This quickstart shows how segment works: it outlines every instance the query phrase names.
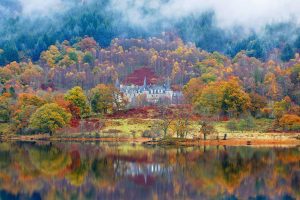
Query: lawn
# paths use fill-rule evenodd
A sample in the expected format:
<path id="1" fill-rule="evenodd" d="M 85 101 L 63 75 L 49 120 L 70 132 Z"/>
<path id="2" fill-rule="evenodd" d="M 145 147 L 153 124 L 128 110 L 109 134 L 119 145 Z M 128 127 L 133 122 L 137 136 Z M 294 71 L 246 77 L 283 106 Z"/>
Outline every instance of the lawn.
<path id="1" fill-rule="evenodd" d="M 138 118 L 119 118 L 115 119 L 104 119 L 104 126 L 100 129 L 88 132 L 84 132 L 82 133 L 78 132 L 74 133 L 60 133 L 55 136 L 61 137 L 80 138 L 139 138 L 143 137 L 143 133 L 148 130 L 150 130 L 153 125 L 156 125 L 159 119 L 152 119 L 148 118 L 144 119 Z M 222 139 L 226 133 L 228 139 L 233 138 L 237 139 L 248 138 L 267 138 L 280 137 L 283 133 L 274 134 L 276 133 L 267 133 L 267 130 L 271 129 L 274 120 L 264 119 L 255 119 L 254 122 L 255 126 L 252 130 L 244 131 L 232 131 L 228 130 L 226 126 L 228 122 L 213 122 L 214 126 L 218 133 L 214 134 L 208 135 L 207 139 L 215 139 L 217 138 Z M 203 138 L 203 136 L 200 132 L 200 128 L 199 121 L 195 120 L 195 121 L 192 120 L 190 124 L 188 138 Z M 168 131 L 170 136 L 177 137 L 172 128 L 171 126 Z M 1 125 L 4 126 L 0 130 L 5 129 L 5 125 Z"/>
<path id="2" fill-rule="evenodd" d="M 150 119 L 140 119 L 131 118 L 127 119 L 113 119 L 106 122 L 104 128 L 101 132 L 105 135 L 114 134 L 119 134 L 119 136 L 126 137 L 133 137 L 133 136 L 137 137 L 141 137 L 144 131 L 151 129 L 151 127 L 156 120 Z"/>
<path id="3" fill-rule="evenodd" d="M 272 129 L 272 126 L 274 122 L 274 120 L 270 119 L 265 119 L 261 118 L 263 119 L 254 119 L 255 128 L 254 126 L 252 129 L 253 130 L 245 131 L 233 131 L 236 132 L 243 132 L 241 133 L 248 132 L 259 132 L 263 133 L 268 131 Z M 226 122 L 216 122 L 215 121 L 214 126 L 219 133 L 223 133 L 232 132 L 226 128 L 228 121 L 224 121 Z"/>

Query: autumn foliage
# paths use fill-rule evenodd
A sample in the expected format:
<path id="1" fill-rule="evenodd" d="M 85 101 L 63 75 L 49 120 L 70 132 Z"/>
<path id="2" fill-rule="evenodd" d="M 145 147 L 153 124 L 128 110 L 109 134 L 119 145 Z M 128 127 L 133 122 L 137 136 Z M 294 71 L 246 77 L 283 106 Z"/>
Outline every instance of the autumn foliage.
<path id="1" fill-rule="evenodd" d="M 291 131 L 300 131 L 300 117 L 296 115 L 286 114 L 282 116 L 279 121 L 280 126 L 282 126 L 284 130 Z"/>
<path id="2" fill-rule="evenodd" d="M 147 84 L 161 84 L 169 80 L 172 87 L 183 92 L 186 104 L 190 104 L 193 108 L 192 112 L 206 118 L 217 120 L 232 118 L 244 118 L 251 115 L 255 118 L 264 118 L 275 119 L 275 127 L 284 130 L 288 129 L 279 121 L 286 115 L 300 116 L 300 91 L 300 56 L 296 54 L 295 59 L 284 62 L 279 62 L 271 59 L 263 61 L 253 57 L 244 51 L 239 52 L 234 58 L 230 58 L 217 52 L 210 53 L 199 49 L 193 45 L 185 44 L 177 35 L 169 36 L 168 34 L 146 39 L 131 39 L 115 38 L 108 47 L 101 47 L 92 37 L 86 37 L 73 41 L 65 41 L 51 45 L 41 55 L 39 60 L 35 62 L 30 61 L 12 62 L 0 68 L 0 90 L 1 94 L 0 103 L 1 110 L 0 115 L 0 121 L 12 124 L 13 130 L 19 133 L 24 134 L 31 131 L 28 125 L 31 115 L 42 106 L 49 103 L 54 103 L 72 115 L 70 123 L 74 126 L 79 126 L 80 120 L 93 116 L 114 115 L 114 113 L 126 113 L 128 100 L 114 86 L 118 79 L 121 83 L 142 85 L 145 77 L 147 77 Z M 135 107 L 144 106 L 145 96 L 140 95 Z"/>

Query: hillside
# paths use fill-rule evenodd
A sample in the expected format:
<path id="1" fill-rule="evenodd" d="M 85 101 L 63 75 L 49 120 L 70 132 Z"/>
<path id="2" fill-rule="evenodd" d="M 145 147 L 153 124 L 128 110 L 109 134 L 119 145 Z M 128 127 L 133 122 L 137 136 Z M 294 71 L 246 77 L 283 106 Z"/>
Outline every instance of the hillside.
<path id="1" fill-rule="evenodd" d="M 296 20 L 288 19 L 267 21 L 263 18 L 259 18 L 259 22 L 264 21 L 265 23 L 252 26 L 248 23 L 235 24 L 234 15 L 226 15 L 225 18 L 231 18 L 232 24 L 225 28 L 220 20 L 220 13 L 212 9 L 204 10 L 200 6 L 192 7 L 187 4 L 187 9 L 192 11 L 184 11 L 182 6 L 177 9 L 182 11 L 173 10 L 178 1 L 155 0 L 155 4 L 145 1 L 141 2 L 128 0 L 118 4 L 115 0 L 88 0 L 84 1 L 78 0 L 48 0 L 42 1 L 26 0 L 18 0 L 8 1 L 0 1 L 0 11 L 3 17 L 0 18 L 0 67 L 14 61 L 25 61 L 29 60 L 38 61 L 42 51 L 46 50 L 50 45 L 68 40 L 73 44 L 80 38 L 88 36 L 92 37 L 103 47 L 109 47 L 114 38 L 134 38 L 145 39 L 149 37 L 158 37 L 162 32 L 171 33 L 180 38 L 186 43 L 191 43 L 209 52 L 217 51 L 232 58 L 239 52 L 244 50 L 248 56 L 255 57 L 264 61 L 274 57 L 274 52 L 278 53 L 276 60 L 287 61 L 294 57 L 294 53 L 300 50 L 300 40 L 299 27 Z M 276 13 L 265 11 L 276 18 Z M 159 43 L 152 46 L 156 49 Z M 238 8 L 230 11 L 238 12 Z M 254 13 L 258 9 L 252 8 Z M 126 43 L 123 49 L 127 49 Z M 224 5 L 225 11 L 228 6 Z"/>
<path id="2" fill-rule="evenodd" d="M 185 112 L 198 114 L 213 119 L 233 119 L 231 128 L 236 129 L 247 124 L 254 125 L 252 118 L 247 117 L 275 119 L 273 130 L 287 130 L 294 131 L 299 129 L 300 121 L 300 84 L 299 79 L 300 67 L 300 59 L 299 55 L 287 62 L 272 60 L 262 61 L 253 57 L 249 57 L 245 51 L 241 51 L 232 59 L 218 52 L 210 53 L 200 49 L 190 44 L 186 44 L 179 38 L 171 34 L 164 34 L 157 38 L 137 39 L 123 39 L 117 38 L 112 41 L 111 45 L 105 48 L 100 46 L 92 37 L 86 37 L 73 43 L 66 40 L 51 46 L 46 51 L 42 52 L 39 60 L 35 62 L 13 62 L 0 69 L 1 84 L 0 88 L 2 92 L 1 103 L 3 110 L 1 121 L 5 122 L 12 118 L 16 119 L 17 124 L 26 121 L 22 126 L 21 130 L 31 130 L 23 127 L 28 125 L 30 116 L 36 109 L 45 104 L 47 109 L 54 107 L 53 102 L 67 109 L 72 115 L 71 123 L 79 124 L 79 117 L 101 114 L 112 114 L 119 111 L 125 111 L 128 107 L 128 100 L 113 86 L 118 78 L 120 82 L 142 85 L 146 75 L 148 83 L 161 83 L 169 79 L 173 89 L 183 91 L 185 98 L 185 104 L 191 105 L 191 110 Z M 135 102 L 130 102 L 130 106 L 138 107 L 151 105 L 146 99 L 137 96 Z M 66 99 L 66 93 L 70 94 L 70 99 Z M 235 121 L 236 117 L 245 121 Z M 22 107 L 28 104 L 34 107 Z M 84 99 L 75 100 L 80 97 Z"/>

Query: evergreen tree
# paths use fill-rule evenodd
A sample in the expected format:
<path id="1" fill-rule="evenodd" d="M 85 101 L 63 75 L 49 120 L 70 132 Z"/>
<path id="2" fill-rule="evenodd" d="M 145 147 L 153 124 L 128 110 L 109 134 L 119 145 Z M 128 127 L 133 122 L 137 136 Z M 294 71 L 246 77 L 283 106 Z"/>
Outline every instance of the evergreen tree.
<path id="1" fill-rule="evenodd" d="M 289 61 L 290 59 L 294 58 L 294 51 L 290 45 L 288 43 L 283 49 L 281 55 L 281 60 L 285 62 Z"/>

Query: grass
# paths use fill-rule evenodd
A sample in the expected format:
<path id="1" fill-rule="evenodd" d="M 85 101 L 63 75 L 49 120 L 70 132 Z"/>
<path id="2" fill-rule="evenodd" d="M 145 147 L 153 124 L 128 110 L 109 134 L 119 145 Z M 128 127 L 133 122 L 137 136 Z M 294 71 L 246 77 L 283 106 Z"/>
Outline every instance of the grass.
<path id="1" fill-rule="evenodd" d="M 110 119 L 105 122 L 105 125 L 103 129 L 99 132 L 98 133 L 94 131 L 81 133 L 63 134 L 56 135 L 54 136 L 60 137 L 81 138 L 95 138 L 99 137 L 104 138 L 131 138 L 135 137 L 137 138 L 142 137 L 144 131 L 151 129 L 151 126 L 158 120 L 150 119 L 140 119 L 132 118 L 124 119 L 120 118 L 122 119 Z"/>
<path id="2" fill-rule="evenodd" d="M 146 130 L 150 130 L 153 125 L 159 121 L 158 119 L 123 118 L 119 118 L 117 119 L 106 119 L 105 125 L 103 129 L 99 131 L 95 131 L 80 133 L 81 132 L 69 134 L 59 133 L 53 136 L 55 137 L 60 138 L 117 138 L 124 139 L 137 138 L 135 139 L 141 138 Z M 227 129 L 226 126 L 228 122 L 214 122 L 213 124 L 218 133 L 219 134 L 208 135 L 206 139 L 214 139 L 218 138 L 222 139 L 226 133 L 228 139 L 240 139 L 251 138 L 274 139 L 289 136 L 294 136 L 291 134 L 289 135 L 281 133 L 267 133 L 266 131 L 271 129 L 274 120 L 266 119 L 255 119 L 254 123 L 256 124 L 255 129 L 248 131 L 238 131 L 232 132 Z M 191 139 L 194 138 L 203 138 L 203 134 L 200 133 L 200 128 L 199 121 L 191 121 L 190 126 L 190 130 L 187 138 Z M 0 123 L 0 134 L 8 136 L 11 134 L 9 124 Z M 170 126 L 169 131 L 169 136 L 175 138 L 176 136 Z M 165 141 L 167 143 L 171 141 Z"/>
<path id="3" fill-rule="evenodd" d="M 139 138 L 143 136 L 144 131 L 150 130 L 153 125 L 159 120 L 157 119 L 149 119 L 129 118 L 110 119 L 105 122 L 105 127 L 99 133 L 93 132 L 78 133 L 70 135 L 71 134 L 65 135 L 61 135 L 62 137 L 83 138 L 95 138 L 99 137 L 106 138 L 104 137 L 113 138 Z M 228 138 L 233 138 L 254 137 L 259 134 L 260 135 L 265 134 L 266 130 L 270 129 L 274 120 L 266 119 L 255 119 L 256 128 L 250 131 L 237 131 L 233 132 L 229 131 L 226 127 L 227 122 L 214 122 L 213 124 L 218 133 L 218 137 L 222 138 L 226 132 Z M 190 125 L 190 132 L 188 138 L 200 137 L 201 139 L 202 135 L 200 133 L 200 126 L 198 121 L 192 121 Z M 217 135 L 212 135 L 207 137 L 215 139 Z M 169 134 L 172 135 L 172 131 L 169 127 Z M 175 136 L 174 132 L 172 136 Z"/>
<path id="4" fill-rule="evenodd" d="M 0 123 L 0 135 L 7 135 L 11 134 L 10 127 L 9 123 Z"/>
<path id="5" fill-rule="evenodd" d="M 107 123 L 106 124 L 105 128 L 101 131 L 104 133 L 109 133 L 114 131 L 111 130 L 115 130 L 121 134 L 122 136 L 131 137 L 133 136 L 133 132 L 135 133 L 135 137 L 141 137 L 144 131 L 149 130 L 151 127 L 154 122 L 155 124 L 155 120 L 151 119 L 134 119 L 128 118 L 130 119 L 115 119 L 111 120 Z"/>
<path id="6" fill-rule="evenodd" d="M 239 133 L 244 133 L 251 132 L 249 133 L 258 132 L 264 133 L 267 132 L 267 131 L 272 129 L 272 127 L 274 120 L 272 119 L 254 119 L 255 126 L 252 130 L 246 131 L 235 131 L 235 132 Z M 215 122 L 214 125 L 216 129 L 219 133 L 225 133 L 232 132 L 226 128 L 226 126 L 228 122 Z"/>

